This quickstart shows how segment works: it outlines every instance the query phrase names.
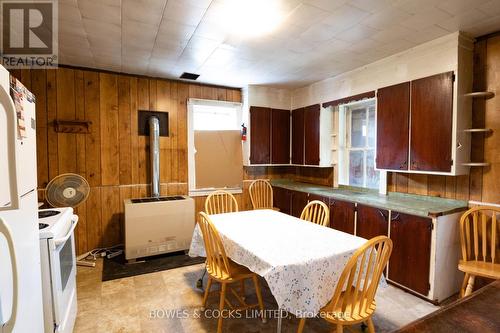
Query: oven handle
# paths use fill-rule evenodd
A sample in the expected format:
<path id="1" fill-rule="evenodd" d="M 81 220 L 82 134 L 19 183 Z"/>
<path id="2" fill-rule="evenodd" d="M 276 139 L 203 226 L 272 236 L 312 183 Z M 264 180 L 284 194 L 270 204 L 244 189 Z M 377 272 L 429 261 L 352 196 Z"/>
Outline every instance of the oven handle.
<path id="1" fill-rule="evenodd" d="M 72 225 L 65 236 L 61 238 L 54 239 L 52 243 L 53 245 L 53 250 L 57 248 L 59 246 L 65 243 L 72 235 L 78 223 L 79 218 L 78 217 L 77 215 L 73 215 L 71 221 L 72 219 Z"/>

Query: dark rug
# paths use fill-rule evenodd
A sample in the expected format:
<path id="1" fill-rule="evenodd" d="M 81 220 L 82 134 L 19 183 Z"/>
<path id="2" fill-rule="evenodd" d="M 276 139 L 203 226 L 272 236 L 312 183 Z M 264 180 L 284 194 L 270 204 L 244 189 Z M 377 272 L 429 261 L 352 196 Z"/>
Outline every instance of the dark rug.
<path id="1" fill-rule="evenodd" d="M 113 258 L 109 259 L 106 257 L 104 258 L 102 275 L 102 281 L 107 281 L 144 274 L 150 273 L 203 263 L 206 259 L 202 257 L 191 258 L 182 251 L 180 252 L 176 252 L 145 258 L 143 262 L 128 264 L 123 254 Z"/>

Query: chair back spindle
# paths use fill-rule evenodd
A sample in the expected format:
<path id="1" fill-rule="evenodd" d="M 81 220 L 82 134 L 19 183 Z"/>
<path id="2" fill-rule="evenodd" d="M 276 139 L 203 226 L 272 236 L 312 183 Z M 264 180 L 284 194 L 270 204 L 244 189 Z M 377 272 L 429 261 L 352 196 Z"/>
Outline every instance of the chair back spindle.
<path id="1" fill-rule="evenodd" d="M 330 212 L 328 207 L 323 201 L 315 200 L 308 203 L 303 210 L 301 214 L 300 219 L 315 223 L 324 226 L 329 226 L 329 218 Z"/>
<path id="2" fill-rule="evenodd" d="M 359 320 L 369 316 L 369 310 L 373 303 L 381 276 L 391 254 L 393 245 L 391 240 L 385 236 L 378 236 L 368 241 L 354 253 L 346 265 L 337 285 L 334 295 L 327 307 L 334 309 L 340 309 L 344 315 L 350 317 L 346 320 Z"/>
<path id="3" fill-rule="evenodd" d="M 199 215 L 199 222 L 198 222 L 203 238 L 206 254 L 206 268 L 209 273 L 214 276 L 221 279 L 226 278 L 231 276 L 230 266 L 223 244 L 217 231 L 211 221 L 209 216 L 205 212 L 200 212 Z"/>
<path id="4" fill-rule="evenodd" d="M 462 251 L 462 259 L 465 261 L 478 261 L 494 263 L 499 263 L 499 237 L 500 229 L 498 226 L 498 216 L 500 213 L 500 208 L 489 206 L 478 206 L 470 209 L 462 215 L 460 222 L 460 235 Z"/>
<path id="5" fill-rule="evenodd" d="M 230 193 L 226 191 L 218 190 L 211 193 L 207 198 L 205 202 L 205 212 L 210 215 L 217 214 L 227 213 L 232 212 L 238 212 L 238 205 L 235 197 Z"/>
<path id="6" fill-rule="evenodd" d="M 253 181 L 249 188 L 250 197 L 253 209 L 273 209 L 273 190 L 271 184 L 267 180 L 261 179 Z"/>

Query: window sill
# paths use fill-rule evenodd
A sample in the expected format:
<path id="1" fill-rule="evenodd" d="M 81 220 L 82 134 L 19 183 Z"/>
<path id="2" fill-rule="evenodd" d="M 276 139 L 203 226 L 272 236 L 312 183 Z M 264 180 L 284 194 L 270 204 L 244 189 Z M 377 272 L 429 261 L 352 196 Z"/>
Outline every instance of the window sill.
<path id="1" fill-rule="evenodd" d="M 207 188 L 203 189 L 193 189 L 189 190 L 189 196 L 192 197 L 207 196 L 213 192 L 217 190 L 223 190 L 228 192 L 232 194 L 240 194 L 243 192 L 242 188 Z"/>

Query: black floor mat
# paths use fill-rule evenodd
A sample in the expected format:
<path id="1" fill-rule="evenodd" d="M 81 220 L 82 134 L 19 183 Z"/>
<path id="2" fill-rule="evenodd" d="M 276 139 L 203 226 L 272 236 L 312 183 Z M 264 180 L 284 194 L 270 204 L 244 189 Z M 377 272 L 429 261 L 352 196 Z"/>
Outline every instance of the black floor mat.
<path id="1" fill-rule="evenodd" d="M 109 259 L 106 256 L 103 263 L 102 281 L 106 281 L 128 277 L 155 272 L 181 267 L 202 263 L 206 260 L 201 257 L 191 258 L 182 251 L 146 258 L 145 258 L 143 262 L 139 262 L 131 264 L 128 264 L 123 254 L 119 256 Z"/>

